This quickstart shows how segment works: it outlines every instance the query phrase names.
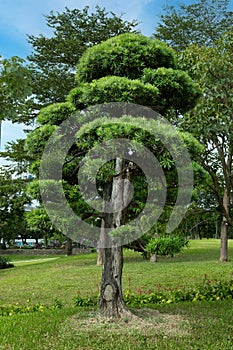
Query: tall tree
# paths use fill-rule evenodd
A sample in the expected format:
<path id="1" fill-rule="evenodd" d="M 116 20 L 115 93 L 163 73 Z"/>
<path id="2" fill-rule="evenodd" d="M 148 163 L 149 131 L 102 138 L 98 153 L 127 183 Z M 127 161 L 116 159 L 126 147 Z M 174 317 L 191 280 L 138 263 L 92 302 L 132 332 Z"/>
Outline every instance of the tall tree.
<path id="1" fill-rule="evenodd" d="M 171 153 L 182 154 L 177 138 L 167 129 L 167 125 L 152 119 L 146 120 L 143 116 L 147 109 L 142 107 L 144 112 L 132 109 L 128 102 L 135 103 L 145 106 L 160 107 L 167 116 L 174 115 L 171 111 L 185 111 L 194 106 L 200 94 L 199 88 L 186 73 L 176 69 L 176 60 L 173 50 L 161 42 L 139 35 L 127 33 L 117 36 L 88 49 L 81 58 L 77 66 L 77 87 L 70 91 L 66 102 L 53 104 L 41 110 L 38 119 L 40 126 L 27 137 L 27 148 L 36 158 L 33 169 L 38 178 L 35 187 L 40 185 L 42 199 L 51 206 L 50 217 L 63 228 L 65 233 L 79 237 L 85 234 L 86 241 L 98 240 L 99 236 L 95 237 L 95 227 L 105 227 L 102 247 L 104 248 L 104 263 L 101 283 L 99 304 L 101 313 L 107 317 L 120 317 L 127 313 L 122 294 L 123 238 L 127 240 L 135 232 L 136 226 L 130 228 L 130 224 L 143 210 L 146 205 L 151 173 L 151 164 L 149 162 L 147 178 L 136 161 L 131 163 L 128 158 L 131 151 L 135 154 L 136 160 L 150 160 L 149 154 L 155 154 L 161 162 L 161 166 L 166 174 L 173 172 L 174 178 L 166 179 L 175 188 L 176 197 L 178 176 L 175 172 L 175 163 Z M 160 210 L 164 185 L 162 180 L 158 186 L 152 185 L 151 207 L 155 206 L 155 212 Z M 90 228 L 83 229 L 81 223 L 75 226 L 69 214 L 70 207 L 59 202 L 63 190 L 67 200 L 75 213 L 86 223 L 90 223 Z M 196 151 L 197 142 L 188 134 L 180 134 L 191 153 Z M 119 139 L 128 139 L 135 142 L 129 146 L 127 155 L 123 156 Z M 62 180 L 58 169 L 61 157 L 66 148 L 68 152 L 62 165 Z M 83 171 L 83 177 L 80 181 L 79 171 L 84 156 L 87 160 L 87 166 Z M 92 207 L 91 203 L 102 197 L 105 201 L 101 208 Z M 143 231 L 144 223 L 151 219 L 145 214 L 141 219 L 139 227 Z M 163 141 L 152 135 L 148 130 L 157 130 L 158 135 L 163 135 Z M 48 140 L 55 130 L 57 135 L 49 143 L 51 150 L 47 150 Z M 94 193 L 88 183 L 95 183 L 99 194 Z M 97 146 L 97 153 L 92 158 L 88 151 Z M 114 144 L 110 150 L 102 146 L 112 140 Z M 134 185 L 135 192 L 130 199 L 130 182 Z M 122 104 L 125 112 L 118 108 L 119 104 L 105 104 L 112 101 Z M 91 170 L 97 166 L 99 170 L 95 177 Z M 40 159 L 45 148 L 44 154 L 39 173 Z M 109 152 L 115 152 L 114 157 L 109 159 Z M 75 137 L 73 145 L 68 143 Z M 125 203 L 129 203 L 128 207 L 123 209 Z M 72 117 L 75 111 L 81 112 Z M 182 97 L 184 93 L 186 97 L 186 102 Z M 87 201 L 83 197 L 83 193 L 87 196 Z M 146 152 L 142 145 L 151 152 Z M 93 109 L 85 110 L 92 105 Z M 146 124 L 148 129 L 142 129 Z M 40 176 L 46 174 L 46 179 Z M 62 122 L 66 120 L 64 128 Z M 165 146 L 173 150 L 168 151 Z M 100 109 L 99 104 L 104 104 Z M 108 210 L 109 205 L 113 210 Z M 101 159 L 105 160 L 103 165 Z"/>
<path id="2" fill-rule="evenodd" d="M 233 134 L 232 114 L 233 108 L 233 30 L 226 33 L 216 42 L 214 46 L 209 48 L 196 46 L 196 45 L 188 47 L 183 53 L 181 59 L 181 64 L 183 68 L 189 70 L 190 75 L 198 81 L 203 90 L 203 95 L 196 106 L 191 113 L 186 114 L 183 120 L 183 127 L 193 133 L 205 146 L 205 150 L 200 156 L 199 161 L 209 174 L 212 180 L 212 184 L 211 188 L 217 200 L 222 216 L 221 239 L 220 261 L 228 261 L 227 239 L 228 226 L 233 224 L 231 209 L 232 201 L 233 184 L 232 180 L 233 176 L 233 169 L 232 165 L 233 157 L 233 146 L 232 148 Z"/>
<path id="3" fill-rule="evenodd" d="M 165 42 L 179 51 L 185 49 L 190 44 L 197 44 L 200 46 L 211 46 L 222 34 L 230 29 L 233 25 L 233 12 L 228 11 L 229 0 L 198 0 L 197 2 L 189 5 L 182 5 L 177 9 L 173 7 L 168 7 L 165 12 L 165 14 L 160 15 L 160 21 L 156 28 L 154 37 Z"/>
<path id="4" fill-rule="evenodd" d="M 15 176 L 20 175 L 25 171 L 25 165 L 28 158 L 23 150 L 23 144 L 20 140 L 18 144 L 14 142 L 7 145 L 5 152 L 0 152 L 0 157 L 4 157 L 8 160 L 17 162 L 0 167 L 0 195 L 1 193 L 0 207 L 1 225 L 0 223 L 1 238 L 4 241 L 9 241 L 15 237 L 15 235 L 23 232 L 26 226 L 24 218 L 24 206 L 28 200 L 25 189 L 26 185 L 25 180 L 21 178 L 16 179 Z M 31 92 L 31 73 L 29 68 L 24 65 L 25 61 L 18 57 L 14 57 L 7 59 L 0 57 L 0 142 L 1 140 L 1 122 L 4 120 L 9 120 L 13 122 L 22 122 L 28 119 L 24 117 L 28 112 L 28 108 L 27 104 L 30 98 Z M 27 157 L 24 160 L 23 153 Z"/>
<path id="5" fill-rule="evenodd" d="M 131 22 L 123 20 L 122 15 L 118 16 L 112 12 L 108 12 L 103 8 L 96 6 L 95 12 L 89 12 L 89 6 L 85 6 L 82 10 L 76 9 L 71 10 L 66 7 L 64 12 L 60 13 L 55 13 L 52 11 L 49 15 L 45 16 L 47 25 L 52 31 L 52 35 L 48 37 L 41 35 L 37 37 L 32 35 L 28 35 L 28 40 L 34 50 L 28 58 L 34 67 L 33 92 L 36 96 L 36 102 L 41 106 L 56 102 L 62 102 L 71 88 L 75 87 L 75 72 L 78 61 L 86 49 L 103 41 L 111 37 L 124 33 L 134 31 L 138 23 L 134 20 Z"/>

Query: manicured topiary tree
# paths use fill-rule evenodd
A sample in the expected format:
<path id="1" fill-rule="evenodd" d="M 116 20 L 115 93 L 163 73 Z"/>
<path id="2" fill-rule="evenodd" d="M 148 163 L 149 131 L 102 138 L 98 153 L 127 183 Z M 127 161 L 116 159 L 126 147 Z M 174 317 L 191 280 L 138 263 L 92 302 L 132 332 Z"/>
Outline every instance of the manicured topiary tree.
<path id="1" fill-rule="evenodd" d="M 134 34 L 123 34 L 88 49 L 77 64 L 77 87 L 69 92 L 66 102 L 49 106 L 41 110 L 38 119 L 41 125 L 27 138 L 27 148 L 36 157 L 32 167 L 34 172 L 38 176 L 39 161 L 50 135 L 56 130 L 59 130 L 54 139 L 61 140 L 60 149 L 64 148 L 71 130 L 75 136 L 75 141 L 69 150 L 63 165 L 62 184 L 67 199 L 74 212 L 86 222 L 94 226 L 101 226 L 103 234 L 101 238 L 104 257 L 104 263 L 100 291 L 99 309 L 105 317 L 120 317 L 128 313 L 124 303 L 121 283 L 123 262 L 122 237 L 130 238 L 134 233 L 129 223 L 138 216 L 146 205 L 148 189 L 148 180 L 140 167 L 119 155 L 101 165 L 95 179 L 90 171 L 102 156 L 107 157 L 108 151 L 101 147 L 102 143 L 114 140 L 116 149 L 120 144 L 117 140 L 128 139 L 133 142 L 134 152 L 138 159 L 148 158 L 151 153 L 160 161 L 164 174 L 170 174 L 169 184 L 175 188 L 178 180 L 174 161 L 161 140 L 150 132 L 156 129 L 157 135 L 161 135 L 165 144 L 169 145 L 174 152 L 182 152 L 175 137 L 167 125 L 152 119 L 145 119 L 142 111 L 149 112 L 144 106 L 136 113 L 129 102 L 139 105 L 157 107 L 161 105 L 165 115 L 174 117 L 189 108 L 193 107 L 200 94 L 198 86 L 183 72 L 177 71 L 175 55 L 172 49 L 158 41 Z M 88 188 L 77 179 L 84 155 L 88 160 L 88 165 L 84 171 L 85 179 L 90 182 L 96 182 L 99 195 L 105 199 L 105 207 L 99 210 L 93 208 L 90 204 L 94 197 L 90 193 L 87 202 L 83 198 L 80 188 L 82 184 L 85 192 Z M 48 191 L 54 192 L 61 181 L 55 170 L 46 185 L 46 181 L 41 189 L 43 198 L 46 198 Z M 53 154 L 43 164 L 44 173 L 49 172 L 45 166 L 56 168 L 56 159 L 61 152 L 54 143 Z M 191 153 L 196 151 L 197 143 L 189 134 L 178 134 L 186 144 Z M 100 147 L 94 160 L 89 157 L 89 148 Z M 62 213 L 67 208 L 57 209 L 54 222 L 58 222 Z M 83 234 L 81 227 L 73 227 L 76 239 Z M 106 203 L 111 203 L 114 212 L 107 212 Z M 58 129 L 63 120 L 67 120 L 65 129 Z M 169 195 L 172 201 L 177 194 L 177 188 Z M 135 190 L 132 199 L 129 182 L 133 184 Z M 64 232 L 68 224 L 68 218 L 63 221 Z M 124 209 L 120 209 L 125 201 L 130 204 Z M 75 118 L 69 118 L 75 111 L 79 112 Z M 163 186 L 161 182 L 158 191 L 164 192 Z M 143 217 L 141 223 L 143 228 L 143 220 L 147 221 L 148 217 Z M 173 96 L 167 96 L 170 88 Z M 32 186 L 38 186 L 38 178 Z M 117 105 L 105 103 L 122 103 Z M 93 105 L 93 109 L 85 109 Z M 122 108 L 126 111 L 122 115 Z M 182 101 L 181 94 L 185 97 Z M 145 148 L 150 151 L 145 153 Z M 161 203 L 157 203 L 158 209 Z"/>

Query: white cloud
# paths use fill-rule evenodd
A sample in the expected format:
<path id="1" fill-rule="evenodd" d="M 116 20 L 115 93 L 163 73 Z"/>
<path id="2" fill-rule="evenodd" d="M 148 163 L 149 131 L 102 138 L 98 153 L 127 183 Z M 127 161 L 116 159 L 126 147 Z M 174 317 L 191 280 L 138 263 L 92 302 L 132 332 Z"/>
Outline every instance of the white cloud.
<path id="1" fill-rule="evenodd" d="M 155 15 L 147 13 L 147 6 L 153 9 L 155 13 L 157 8 L 161 8 L 162 4 L 166 0 L 104 0 L 100 1 L 92 0 L 87 1 L 83 0 L 41 0 L 37 1 L 27 0 L 0 0 L 0 27 L 1 37 L 4 32 L 9 35 L 4 37 L 11 39 L 12 43 L 7 39 L 12 47 L 13 55 L 18 55 L 24 57 L 25 53 L 21 55 L 18 50 L 22 48 L 20 52 L 29 45 L 26 44 L 26 34 L 40 35 L 40 33 L 48 35 L 49 29 L 46 25 L 45 19 L 43 15 L 47 15 L 51 10 L 61 12 L 67 7 L 71 9 L 76 8 L 82 9 L 85 6 L 89 6 L 92 12 L 97 4 L 102 8 L 105 7 L 107 11 L 111 11 L 119 15 L 124 12 L 124 19 L 129 20 L 136 19 L 142 22 L 141 26 L 142 32 L 146 31 L 146 35 L 150 35 L 153 29 L 150 22 L 147 19 L 150 14 L 152 19 L 156 21 Z M 19 126 L 5 121 L 2 128 L 2 147 L 6 141 L 13 140 L 24 137 L 23 126 Z"/>
<path id="2" fill-rule="evenodd" d="M 140 19 L 140 15 L 143 11 L 143 9 L 147 4 L 152 3 L 158 4 L 162 2 L 158 0 L 130 0 L 126 1 L 122 0 L 104 0 L 100 1 L 70 0 L 63 1 L 61 0 L 41 0 L 37 1 L 25 0 L 7 0 L 9 1 L 0 0 L 0 8 L 1 26 L 6 25 L 4 26 L 15 28 L 15 30 L 25 34 L 32 34 L 37 35 L 40 33 L 44 33 L 48 32 L 48 28 L 46 28 L 44 15 L 49 14 L 50 10 L 62 12 L 66 6 L 71 9 L 76 8 L 82 9 L 85 6 L 89 6 L 92 11 L 97 4 L 101 7 L 105 7 L 107 11 L 114 11 L 116 14 L 125 13 L 124 18 L 128 20 L 136 19 Z"/>

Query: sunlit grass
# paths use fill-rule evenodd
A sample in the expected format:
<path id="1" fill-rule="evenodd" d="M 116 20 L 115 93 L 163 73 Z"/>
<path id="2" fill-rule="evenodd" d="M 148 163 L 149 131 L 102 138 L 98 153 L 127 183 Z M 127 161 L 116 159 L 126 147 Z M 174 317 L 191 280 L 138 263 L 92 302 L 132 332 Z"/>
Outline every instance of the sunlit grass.
<path id="1" fill-rule="evenodd" d="M 133 309 L 136 318 L 132 320 L 123 319 L 119 322 L 101 320 L 97 313 L 97 308 L 73 308 L 73 299 L 79 293 L 83 295 L 98 293 L 102 268 L 96 266 L 97 255 L 95 253 L 70 257 L 56 255 L 54 260 L 49 256 L 38 256 L 32 258 L 26 255 L 19 258 L 11 257 L 16 261 L 14 269 L 0 270 L 0 304 L 26 304 L 28 299 L 30 304 L 40 303 L 54 306 L 55 299 L 59 299 L 63 305 L 62 309 L 31 313 L 0 317 L 0 350 L 74 350 L 81 349 L 85 350 L 100 349 L 128 350 L 161 349 L 190 350 L 194 349 L 213 350 L 232 350 L 232 328 L 233 322 L 232 311 L 233 301 L 179 303 L 164 306 L 158 305 L 150 305 L 150 309 Z M 190 248 L 174 258 L 159 258 L 158 263 L 151 263 L 143 259 L 140 254 L 128 250 L 124 251 L 125 261 L 123 272 L 123 282 L 124 290 L 130 289 L 135 292 L 143 291 L 147 292 L 159 289 L 169 289 L 189 287 L 199 285 L 207 278 L 211 280 L 225 280 L 231 278 L 233 273 L 233 241 L 229 241 L 229 263 L 219 263 L 219 240 L 197 240 L 190 243 Z"/>
<path id="2" fill-rule="evenodd" d="M 29 299 L 35 303 L 39 301 L 46 304 L 53 304 L 55 298 L 60 299 L 67 306 L 73 304 L 73 298 L 78 294 L 84 295 L 91 294 L 97 294 L 98 292 L 102 268 L 96 266 L 96 261 L 97 255 L 93 253 L 89 254 L 69 257 L 63 256 L 56 257 L 59 259 L 51 259 L 51 256 L 42 256 L 27 262 L 19 262 L 15 263 L 15 268 L 0 271 L 0 302 L 5 303 L 13 303 L 15 302 L 24 303 Z M 147 292 L 159 289 L 170 289 L 180 287 L 192 287 L 202 283 L 204 279 L 216 280 L 229 279 L 233 272 L 233 241 L 229 242 L 229 255 L 230 261 L 226 263 L 220 263 L 218 258 L 219 254 L 219 241 L 215 240 L 204 240 L 200 241 L 191 241 L 190 247 L 177 257 L 173 258 L 160 258 L 156 264 L 143 259 L 140 254 L 128 250 L 124 252 L 125 260 L 123 271 L 123 288 L 125 291 L 129 289 L 134 292 L 143 291 Z M 28 260 L 25 255 L 23 260 Z"/>

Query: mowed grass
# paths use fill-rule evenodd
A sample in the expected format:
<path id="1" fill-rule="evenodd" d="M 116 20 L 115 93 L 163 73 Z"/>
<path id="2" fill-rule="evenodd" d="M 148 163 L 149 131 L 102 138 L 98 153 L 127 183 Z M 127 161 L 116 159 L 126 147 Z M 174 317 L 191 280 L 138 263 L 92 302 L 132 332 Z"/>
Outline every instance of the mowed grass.
<path id="1" fill-rule="evenodd" d="M 107 321 L 100 318 L 96 308 L 73 308 L 73 300 L 77 294 L 85 295 L 98 293 L 102 268 L 96 266 L 96 253 L 71 257 L 57 256 L 55 260 L 48 256 L 39 257 L 31 259 L 25 256 L 17 261 L 14 269 L 0 270 L 0 304 L 26 304 L 29 298 L 31 304 L 40 303 L 50 305 L 54 304 L 55 299 L 59 299 L 63 305 L 62 309 L 0 317 L 0 349 L 8 350 L 55 349 L 53 350 L 98 349 L 172 349 L 233 350 L 233 301 L 182 303 L 167 305 L 154 305 L 147 308 L 131 310 L 135 317 L 131 319 L 124 319 L 119 322 Z M 229 241 L 229 263 L 219 263 L 219 240 L 197 240 L 189 242 L 191 247 L 175 258 L 160 258 L 158 262 L 153 264 L 148 261 L 142 259 L 141 255 L 130 251 L 124 251 L 125 261 L 123 272 L 123 288 L 134 292 L 151 291 L 180 288 L 190 288 L 202 284 L 204 279 L 215 280 L 226 280 L 233 277 L 233 241 Z"/>
<path id="2" fill-rule="evenodd" d="M 42 256 L 31 260 L 26 256 L 15 264 L 15 268 L 0 271 L 0 302 L 4 304 L 17 302 L 21 304 L 30 299 L 31 303 L 36 303 L 39 301 L 44 304 L 52 305 L 55 299 L 59 299 L 64 305 L 69 306 L 73 305 L 73 298 L 79 294 L 85 296 L 89 294 L 98 294 L 102 268 L 96 266 L 97 254 L 87 254 L 68 257 L 64 256 L 48 257 Z M 229 241 L 229 262 L 225 263 L 219 263 L 219 240 L 190 241 L 190 247 L 177 257 L 171 258 L 160 258 L 156 264 L 143 259 L 140 254 L 127 250 L 124 252 L 125 260 L 123 271 L 123 287 L 124 291 L 129 290 L 136 293 L 177 288 L 189 288 L 194 287 L 202 283 L 204 279 L 217 280 L 229 279 L 233 274 L 233 241 Z M 16 261 L 13 255 L 12 260 Z"/>

